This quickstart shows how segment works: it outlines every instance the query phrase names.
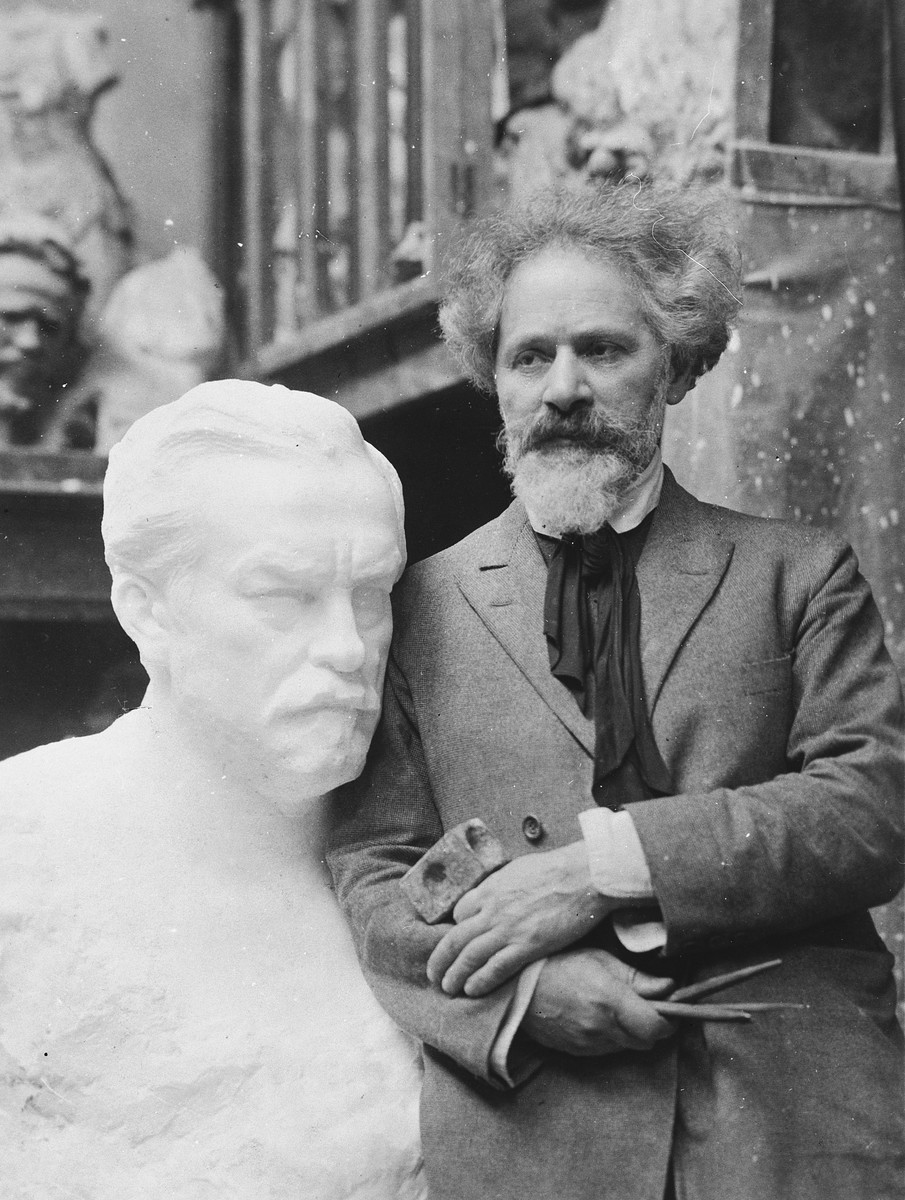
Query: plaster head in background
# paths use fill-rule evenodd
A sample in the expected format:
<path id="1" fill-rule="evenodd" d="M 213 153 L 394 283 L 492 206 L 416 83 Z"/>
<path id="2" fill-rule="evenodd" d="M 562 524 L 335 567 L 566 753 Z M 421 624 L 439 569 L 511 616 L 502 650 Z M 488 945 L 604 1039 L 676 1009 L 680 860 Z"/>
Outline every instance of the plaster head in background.
<path id="1" fill-rule="evenodd" d="M 355 420 L 340 406 L 315 395 L 246 381 L 220 381 L 201 385 L 137 421 L 112 450 L 104 490 L 103 533 L 116 616 L 137 645 L 151 682 L 146 701 L 162 734 L 249 789 L 278 798 L 300 799 L 321 794 L 359 774 L 376 724 L 391 633 L 390 593 L 405 560 L 401 487 L 391 464 L 364 441 Z"/>
<path id="2" fill-rule="evenodd" d="M 60 388 L 74 377 L 81 352 L 78 329 L 89 286 L 81 272 L 67 235 L 56 223 L 35 214 L 8 215 L 0 219 L 0 412 L 7 422 L 9 440 L 18 445 L 37 441 Z"/>
<path id="3" fill-rule="evenodd" d="M 222 371 L 227 331 L 223 289 L 195 249 L 179 246 L 163 258 L 132 269 L 116 284 L 100 318 L 98 347 L 83 376 L 83 387 L 98 397 L 98 416 L 95 451 L 104 455 L 134 421 L 148 411 L 175 399 L 197 384 L 215 377 Z"/>
<path id="4" fill-rule="evenodd" d="M 605 523 L 654 458 L 659 446 L 667 404 L 678 403 L 701 375 L 715 365 L 728 342 L 731 322 L 738 310 L 738 254 L 719 201 L 675 189 L 634 184 L 544 188 L 516 209 L 495 215 L 478 226 L 450 267 L 448 295 L 441 309 L 441 322 L 448 344 L 478 387 L 497 393 L 504 425 L 501 441 L 514 492 L 547 527 L 588 533 Z"/>

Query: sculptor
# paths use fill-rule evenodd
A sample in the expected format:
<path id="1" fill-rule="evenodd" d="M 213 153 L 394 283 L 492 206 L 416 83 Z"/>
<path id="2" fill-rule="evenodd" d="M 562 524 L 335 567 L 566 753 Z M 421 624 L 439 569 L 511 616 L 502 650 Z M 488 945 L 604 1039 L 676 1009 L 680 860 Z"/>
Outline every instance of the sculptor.
<path id="1" fill-rule="evenodd" d="M 270 1200 L 413 1200 L 424 1196 L 417 1136 L 417 1049 L 379 1009 L 362 979 L 321 862 L 322 793 L 360 772 L 376 721 L 391 630 L 390 592 L 404 565 L 401 492 L 394 472 L 340 406 L 313 395 L 248 382 L 224 381 L 203 385 L 139 420 L 113 450 L 105 484 L 103 532 L 116 615 L 137 645 L 150 682 L 144 704 L 99 734 L 45 746 L 0 764 L 0 919 L 4 946 L 0 966 L 0 1146 L 6 1200 L 62 1195 L 80 1200 Z"/>

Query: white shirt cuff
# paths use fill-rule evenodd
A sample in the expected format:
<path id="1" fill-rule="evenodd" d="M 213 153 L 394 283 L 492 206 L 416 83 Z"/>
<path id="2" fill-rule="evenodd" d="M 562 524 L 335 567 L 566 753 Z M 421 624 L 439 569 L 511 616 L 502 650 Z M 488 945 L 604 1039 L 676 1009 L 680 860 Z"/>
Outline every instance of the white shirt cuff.
<path id="1" fill-rule="evenodd" d="M 515 1087 L 536 1070 L 540 1060 L 528 1057 L 518 1063 L 510 1062 L 510 1052 L 514 1038 L 531 1002 L 542 969 L 547 959 L 542 959 L 528 965 L 521 972 L 509 1010 L 493 1044 L 490 1055 L 490 1065 L 493 1072 L 499 1079 L 510 1087 Z"/>
<path id="2" fill-rule="evenodd" d="M 597 890 L 609 897 L 628 900 L 653 901 L 654 895 L 650 873 L 643 850 L 630 814 L 624 811 L 616 812 L 606 808 L 596 808 L 578 814 L 587 850 L 592 881 Z"/>
<path id="3" fill-rule="evenodd" d="M 606 808 L 595 808 L 578 814 L 587 851 L 592 882 L 600 893 L 614 899 L 626 900 L 627 904 L 615 912 L 612 919 L 614 931 L 626 949 L 639 953 L 662 947 L 666 942 L 666 927 L 655 916 L 650 906 L 655 900 L 649 868 L 631 816 L 628 812 L 615 812 Z M 640 902 L 641 908 L 632 905 L 631 901 Z"/>
<path id="4" fill-rule="evenodd" d="M 619 941 L 629 952 L 644 953 L 664 947 L 667 940 L 666 928 L 662 921 L 653 917 L 650 909 L 625 908 L 619 910 L 612 915 L 613 928 Z"/>

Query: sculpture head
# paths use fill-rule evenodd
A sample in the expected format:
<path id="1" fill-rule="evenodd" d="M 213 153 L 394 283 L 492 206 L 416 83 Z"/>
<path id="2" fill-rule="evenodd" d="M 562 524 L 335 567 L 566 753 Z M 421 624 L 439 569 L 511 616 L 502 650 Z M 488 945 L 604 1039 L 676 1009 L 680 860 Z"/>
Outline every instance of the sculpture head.
<path id="1" fill-rule="evenodd" d="M 103 533 L 116 616 L 137 645 L 150 679 L 148 702 L 154 712 L 200 754 L 222 764 L 225 773 L 262 793 L 303 798 L 320 794 L 359 774 L 376 724 L 391 632 L 390 592 L 405 561 L 401 486 L 392 466 L 364 440 L 354 419 L 340 406 L 315 395 L 246 381 L 220 381 L 201 385 L 137 421 L 112 450 L 104 490 Z"/>
<path id="2" fill-rule="evenodd" d="M 89 287 L 66 235 L 55 223 L 36 214 L 0 216 L 0 388 L 3 394 L 0 405 L 13 420 L 12 441 L 35 441 L 40 431 L 41 412 L 53 403 L 57 389 L 73 374 L 80 352 L 78 329 Z"/>

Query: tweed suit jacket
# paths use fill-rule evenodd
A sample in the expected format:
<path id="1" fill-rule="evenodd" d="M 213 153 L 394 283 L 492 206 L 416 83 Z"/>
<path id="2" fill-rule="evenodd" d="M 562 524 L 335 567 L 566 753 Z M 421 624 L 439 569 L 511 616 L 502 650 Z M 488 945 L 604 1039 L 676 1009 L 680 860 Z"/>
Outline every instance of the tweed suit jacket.
<path id="1" fill-rule="evenodd" d="M 759 1015 L 748 1025 L 687 1022 L 653 1050 L 585 1059 L 538 1050 L 540 1069 L 518 1088 L 506 1089 L 491 1075 L 490 1052 L 513 998 L 514 981 L 482 999 L 444 997 L 425 977 L 425 961 L 445 929 L 423 924 L 401 893 L 397 879 L 445 829 L 480 815 L 513 855 L 552 849 L 581 837 L 577 814 L 590 806 L 594 732 L 570 693 L 551 675 L 543 632 L 544 562 L 519 503 L 458 545 L 408 570 L 395 596 L 396 635 L 387 674 L 383 716 L 362 778 L 337 792 L 327 857 L 370 984 L 396 1021 L 426 1043 L 421 1132 L 433 1200 L 661 1200 L 672 1153 L 679 1195 L 701 1200 L 892 1200 L 902 1189 L 901 1036 L 895 1021 L 891 963 L 866 910 L 891 898 L 902 884 L 902 711 L 899 684 L 882 644 L 882 625 L 850 548 L 814 529 L 744 516 L 695 501 L 668 474 L 637 572 L 642 608 L 641 651 L 645 692 L 657 743 L 677 787 L 674 795 L 629 806 L 662 908 L 670 967 L 684 982 L 780 955 L 784 965 L 725 994 L 728 999 L 793 1001 L 808 1007 Z M 529 813 L 543 826 L 543 840 L 529 844 L 521 828 Z"/>

